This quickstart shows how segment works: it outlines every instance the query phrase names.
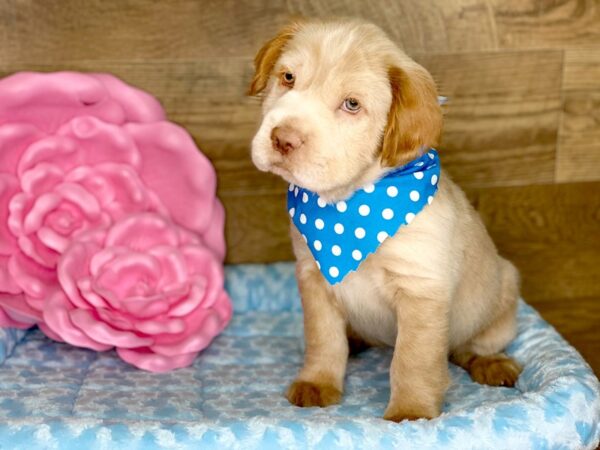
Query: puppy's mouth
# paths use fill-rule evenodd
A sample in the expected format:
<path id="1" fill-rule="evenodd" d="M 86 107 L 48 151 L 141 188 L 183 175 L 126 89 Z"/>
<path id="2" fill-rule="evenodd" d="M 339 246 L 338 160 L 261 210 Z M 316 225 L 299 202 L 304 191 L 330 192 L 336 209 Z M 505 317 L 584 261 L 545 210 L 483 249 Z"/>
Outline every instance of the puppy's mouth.
<path id="1" fill-rule="evenodd" d="M 302 185 L 298 179 L 294 175 L 292 171 L 286 167 L 283 161 L 281 162 L 273 162 L 268 170 L 269 171 L 283 178 L 286 182 L 295 184 L 300 186 Z"/>

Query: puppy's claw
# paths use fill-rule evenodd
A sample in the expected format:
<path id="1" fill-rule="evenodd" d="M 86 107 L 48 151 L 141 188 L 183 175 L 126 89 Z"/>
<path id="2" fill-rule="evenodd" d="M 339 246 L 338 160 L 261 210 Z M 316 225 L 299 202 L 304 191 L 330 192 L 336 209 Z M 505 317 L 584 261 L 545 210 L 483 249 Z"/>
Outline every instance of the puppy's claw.
<path id="1" fill-rule="evenodd" d="M 311 407 L 313 406 L 324 407 L 339 403 L 341 399 L 342 394 L 336 387 L 326 384 L 321 384 L 305 381 L 295 381 L 290 386 L 287 392 L 287 399 L 294 405 L 302 407 Z"/>
<path id="2" fill-rule="evenodd" d="M 383 419 L 395 422 L 400 422 L 404 420 L 408 420 L 429 419 L 439 416 L 440 412 L 434 410 L 435 408 L 416 407 L 410 408 L 406 408 L 400 407 L 394 408 L 389 405 L 384 414 Z"/>

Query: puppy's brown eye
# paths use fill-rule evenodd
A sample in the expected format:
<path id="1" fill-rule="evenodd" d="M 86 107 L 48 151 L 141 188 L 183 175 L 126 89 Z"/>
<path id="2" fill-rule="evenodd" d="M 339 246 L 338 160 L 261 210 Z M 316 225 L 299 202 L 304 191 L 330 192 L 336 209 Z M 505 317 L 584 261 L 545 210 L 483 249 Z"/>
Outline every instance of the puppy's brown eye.
<path id="1" fill-rule="evenodd" d="M 281 77 L 281 81 L 283 85 L 289 87 L 293 87 L 293 86 L 295 82 L 295 75 L 292 73 L 287 71 L 283 73 Z"/>
<path id="2" fill-rule="evenodd" d="M 342 104 L 341 109 L 347 112 L 354 114 L 361 110 L 361 106 L 357 99 L 351 98 L 346 98 Z"/>

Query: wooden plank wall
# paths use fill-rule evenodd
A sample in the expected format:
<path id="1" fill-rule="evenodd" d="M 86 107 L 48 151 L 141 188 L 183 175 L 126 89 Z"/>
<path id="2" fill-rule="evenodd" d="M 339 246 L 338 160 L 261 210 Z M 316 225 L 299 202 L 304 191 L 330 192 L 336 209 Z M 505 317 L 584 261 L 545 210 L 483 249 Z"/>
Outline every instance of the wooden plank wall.
<path id="1" fill-rule="evenodd" d="M 481 213 L 502 253 L 515 262 L 523 274 L 523 295 L 581 351 L 600 374 L 600 148 L 600 1 L 596 0 L 250 0 L 3 0 L 0 4 L 0 75 L 22 70 L 74 70 L 111 72 L 159 97 L 171 119 L 185 126 L 217 167 L 220 181 L 219 192 L 228 212 L 229 262 L 262 262 L 291 259 L 282 182 L 275 177 L 257 173 L 249 159 L 249 143 L 259 119 L 259 101 L 243 96 L 252 72 L 252 55 L 291 15 L 322 16 L 359 16 L 377 23 L 434 75 L 442 93 L 450 98 L 440 153 L 444 164 Z"/>

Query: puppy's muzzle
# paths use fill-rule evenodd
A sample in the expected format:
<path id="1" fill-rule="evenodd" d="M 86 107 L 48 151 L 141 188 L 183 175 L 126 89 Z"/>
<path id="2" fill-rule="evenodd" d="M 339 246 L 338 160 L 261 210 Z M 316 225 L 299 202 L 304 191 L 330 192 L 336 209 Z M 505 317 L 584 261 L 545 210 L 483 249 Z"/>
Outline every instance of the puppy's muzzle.
<path id="1" fill-rule="evenodd" d="M 282 126 L 277 126 L 272 129 L 271 136 L 272 145 L 273 149 L 283 155 L 286 155 L 291 152 L 299 149 L 304 143 L 305 138 L 299 131 L 289 126 L 286 125 Z"/>

